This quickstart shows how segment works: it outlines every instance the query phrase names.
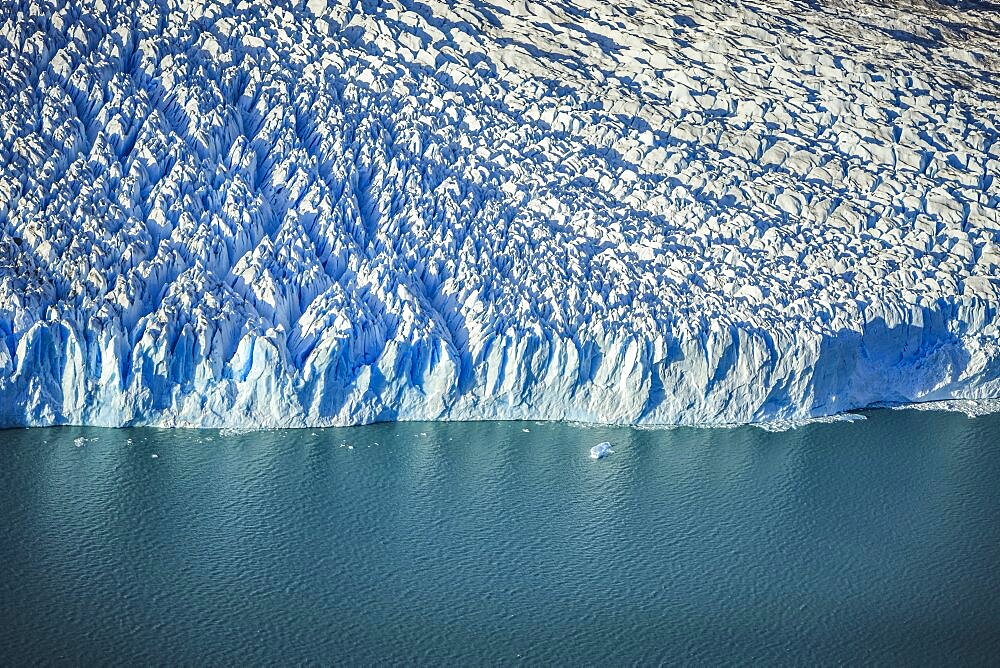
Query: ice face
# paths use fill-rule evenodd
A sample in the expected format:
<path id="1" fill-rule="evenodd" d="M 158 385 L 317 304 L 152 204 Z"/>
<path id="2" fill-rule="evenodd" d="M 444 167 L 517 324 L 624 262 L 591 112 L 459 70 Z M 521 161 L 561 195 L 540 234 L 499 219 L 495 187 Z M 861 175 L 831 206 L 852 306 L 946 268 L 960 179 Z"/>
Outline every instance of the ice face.
<path id="1" fill-rule="evenodd" d="M 622 423 L 715 423 L 801 419 L 885 401 L 972 400 L 999 396 L 1000 106 L 992 16 L 976 7 L 852 5 L 851 11 L 780 1 L 760 7 L 694 1 L 408 2 L 43 2 L 35 0 L 0 7 L 0 425 L 71 423 L 247 427 L 349 424 L 398 419 L 560 419 Z"/>

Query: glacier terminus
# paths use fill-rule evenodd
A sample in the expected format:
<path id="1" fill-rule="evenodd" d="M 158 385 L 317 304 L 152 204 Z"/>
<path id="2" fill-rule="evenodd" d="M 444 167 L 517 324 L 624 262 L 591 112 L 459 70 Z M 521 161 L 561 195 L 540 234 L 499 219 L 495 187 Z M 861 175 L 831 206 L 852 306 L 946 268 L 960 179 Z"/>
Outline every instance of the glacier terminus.
<path id="1" fill-rule="evenodd" d="M 567 0 L 240 0 L 8 0 L 0 12 L 0 426 L 63 424 L 258 427 L 345 425 L 391 420 L 539 419 L 641 424 L 719 424 L 806 419 L 880 403 L 1000 398 L 1000 65 L 996 5 L 942 0 L 833 1 Z"/>

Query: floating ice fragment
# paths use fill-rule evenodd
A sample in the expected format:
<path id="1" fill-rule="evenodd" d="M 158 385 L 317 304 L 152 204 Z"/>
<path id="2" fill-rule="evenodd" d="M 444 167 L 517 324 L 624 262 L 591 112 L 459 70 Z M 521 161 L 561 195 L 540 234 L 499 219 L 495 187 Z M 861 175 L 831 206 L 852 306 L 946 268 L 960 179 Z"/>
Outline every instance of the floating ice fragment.
<path id="1" fill-rule="evenodd" d="M 87 439 L 83 437 L 79 437 L 74 440 L 75 447 L 81 447 L 86 443 Z"/>
<path id="2" fill-rule="evenodd" d="M 526 428 L 524 428 L 523 427 L 522 432 L 526 433 L 530 433 L 530 430 Z"/>
<path id="3" fill-rule="evenodd" d="M 158 456 L 157 454 L 153 454 L 152 453 L 151 458 L 156 459 L 158 458 Z"/>
<path id="4" fill-rule="evenodd" d="M 241 427 L 239 428 L 224 428 L 219 430 L 219 435 L 221 438 L 225 438 L 241 436 L 258 430 L 254 429 Z"/>
<path id="5" fill-rule="evenodd" d="M 993 413 L 1000 412 L 1000 399 L 973 399 L 971 400 L 947 400 L 927 402 L 895 404 L 889 407 L 893 410 L 945 411 L 964 413 L 969 419 Z"/>
<path id="6" fill-rule="evenodd" d="M 809 418 L 785 420 L 772 420 L 753 424 L 754 427 L 771 432 L 781 432 L 796 429 L 810 425 L 835 423 L 842 422 L 852 422 L 863 421 L 866 419 L 863 415 L 851 413 L 841 413 L 839 414 Z"/>
<path id="7" fill-rule="evenodd" d="M 590 451 L 590 457 L 595 460 L 603 458 L 609 454 L 613 453 L 611 442 L 602 442 L 592 447 Z"/>

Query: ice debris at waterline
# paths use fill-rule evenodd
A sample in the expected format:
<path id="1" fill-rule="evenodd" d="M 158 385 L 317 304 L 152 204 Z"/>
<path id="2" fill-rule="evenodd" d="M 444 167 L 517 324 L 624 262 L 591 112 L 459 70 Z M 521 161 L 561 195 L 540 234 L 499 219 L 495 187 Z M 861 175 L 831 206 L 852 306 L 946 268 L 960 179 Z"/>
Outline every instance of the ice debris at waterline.
<path id="1" fill-rule="evenodd" d="M 14 2 L 0 4 L 0 424 L 21 425 L 61 423 L 185 425 L 239 428 L 345 424 L 398 419 L 555 419 L 615 423 L 729 423 L 820 416 L 874 403 L 1000 397 L 997 317 L 1000 258 L 1000 93 L 995 14 L 979 3 L 741 3 L 651 0 L 490 3 L 479 0 L 251 2 Z"/>
<path id="2" fill-rule="evenodd" d="M 612 446 L 610 442 L 602 442 L 592 447 L 590 451 L 590 459 L 601 459 L 610 454 L 613 454 Z"/>

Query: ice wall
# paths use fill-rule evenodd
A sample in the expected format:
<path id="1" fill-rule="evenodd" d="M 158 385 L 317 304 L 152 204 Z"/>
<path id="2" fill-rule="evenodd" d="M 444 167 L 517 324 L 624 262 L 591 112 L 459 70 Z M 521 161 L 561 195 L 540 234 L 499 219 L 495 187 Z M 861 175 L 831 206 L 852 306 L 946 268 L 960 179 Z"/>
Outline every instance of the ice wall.
<path id="1" fill-rule="evenodd" d="M 298 426 L 408 419 L 545 418 L 608 422 L 714 424 L 816 416 L 882 402 L 1000 397 L 997 309 L 1000 304 L 1000 89 L 992 14 L 977 5 L 739 4 L 695 2 L 400 2 L 96 2 L 21 2 L 0 7 L 0 424 Z"/>

